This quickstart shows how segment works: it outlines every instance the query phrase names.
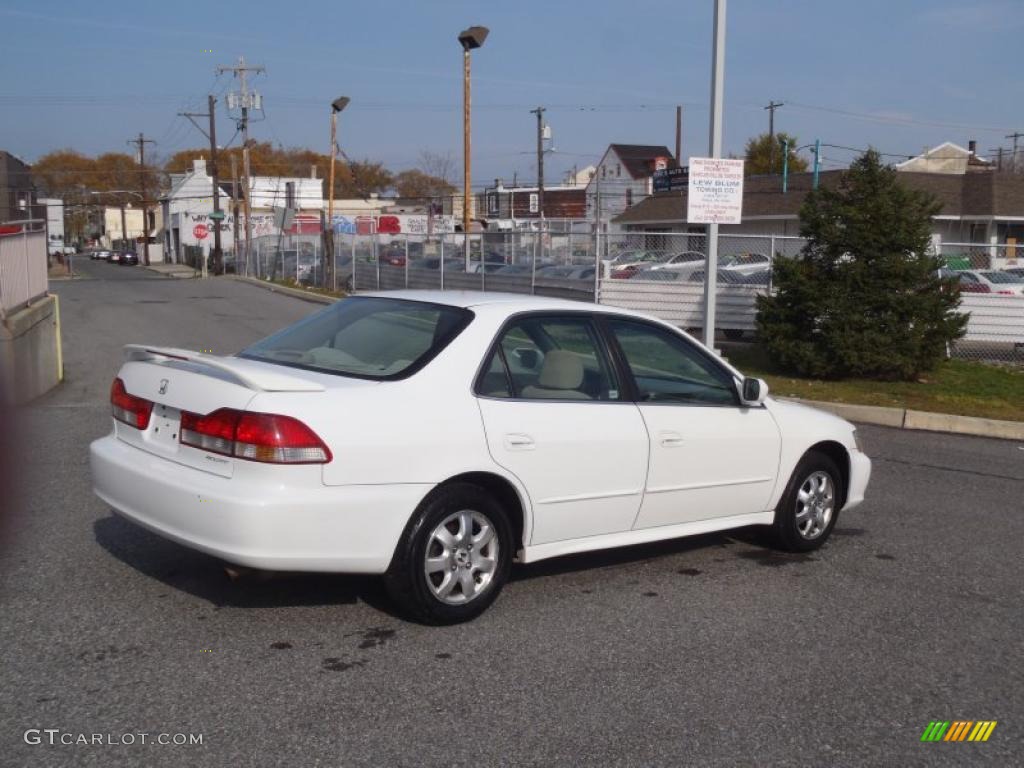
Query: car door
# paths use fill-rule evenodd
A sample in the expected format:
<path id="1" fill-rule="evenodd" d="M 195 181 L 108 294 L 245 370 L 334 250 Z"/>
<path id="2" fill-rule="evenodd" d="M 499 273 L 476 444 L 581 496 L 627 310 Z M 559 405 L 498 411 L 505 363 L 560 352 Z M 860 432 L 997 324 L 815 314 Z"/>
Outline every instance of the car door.
<path id="1" fill-rule="evenodd" d="M 593 319 L 586 313 L 520 315 L 505 326 L 489 355 L 475 387 L 492 459 L 519 478 L 528 491 L 533 507 L 532 545 L 631 530 L 639 508 L 646 475 L 648 444 L 646 429 L 638 408 L 625 397 Z"/>
<path id="2" fill-rule="evenodd" d="M 633 380 L 634 393 L 649 435 L 650 455 L 644 498 L 634 527 L 648 528 L 758 512 L 767 509 L 778 469 L 781 437 L 775 421 L 765 407 L 741 407 L 733 374 L 704 350 L 672 329 L 639 320 L 613 317 L 604 321 Z"/>

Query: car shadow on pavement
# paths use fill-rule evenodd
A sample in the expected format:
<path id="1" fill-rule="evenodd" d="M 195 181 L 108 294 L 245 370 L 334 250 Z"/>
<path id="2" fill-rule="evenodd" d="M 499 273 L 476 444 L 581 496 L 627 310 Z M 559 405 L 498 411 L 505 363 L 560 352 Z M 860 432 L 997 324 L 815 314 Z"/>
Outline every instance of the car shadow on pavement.
<path id="1" fill-rule="evenodd" d="M 264 572 L 229 566 L 236 574 L 234 578 L 226 571 L 224 562 L 161 537 L 116 515 L 96 520 L 93 526 L 95 539 L 104 550 L 133 569 L 176 590 L 187 592 L 218 607 L 261 608 L 355 604 L 360 601 L 391 616 L 397 615 L 380 579 L 376 577 L 322 573 Z"/>

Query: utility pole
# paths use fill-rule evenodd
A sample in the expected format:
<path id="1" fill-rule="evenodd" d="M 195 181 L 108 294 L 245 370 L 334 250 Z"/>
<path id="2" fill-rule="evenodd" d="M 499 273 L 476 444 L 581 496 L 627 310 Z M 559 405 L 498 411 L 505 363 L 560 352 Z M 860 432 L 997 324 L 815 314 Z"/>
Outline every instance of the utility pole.
<path id="1" fill-rule="evenodd" d="M 144 154 L 144 147 L 146 143 L 155 144 L 157 143 L 150 139 L 146 139 L 141 131 L 136 140 L 129 140 L 128 143 L 137 145 L 138 156 L 138 160 L 140 167 L 140 189 L 142 200 L 143 225 L 144 257 L 143 263 L 148 267 L 150 263 L 149 254 L 149 232 L 147 190 Z"/>
<path id="2" fill-rule="evenodd" d="M 265 73 L 265 66 L 247 66 L 244 57 L 240 56 L 237 66 L 217 66 L 217 74 L 231 72 L 240 80 L 240 91 L 230 93 L 227 98 L 228 108 L 230 109 L 237 105 L 241 110 L 241 118 L 236 120 L 243 137 L 243 166 L 245 197 L 245 244 L 244 249 L 247 274 L 250 260 L 251 220 L 249 158 L 249 140 L 248 129 L 250 108 L 262 110 L 262 102 L 259 93 L 249 93 L 247 76 L 251 72 L 255 74 Z"/>
<path id="3" fill-rule="evenodd" d="M 223 216 L 220 207 L 217 146 L 216 139 L 215 108 L 216 100 L 213 95 L 208 95 L 209 132 L 211 157 L 211 164 L 210 171 L 212 179 L 213 205 L 214 212 L 211 218 L 214 224 L 214 239 L 213 258 L 215 275 L 223 272 L 223 260 L 221 234 L 221 227 Z"/>
<path id="4" fill-rule="evenodd" d="M 539 229 L 539 233 L 541 245 L 541 251 L 543 256 L 544 212 L 544 163 L 543 136 L 544 132 L 543 125 L 543 115 L 545 108 L 539 106 L 530 112 L 537 115 L 537 155 L 538 177 L 538 209 L 540 224 Z"/>
<path id="5" fill-rule="evenodd" d="M 236 274 L 238 270 L 238 236 L 239 220 L 238 197 L 238 186 L 237 157 L 233 153 L 230 157 L 232 180 L 232 186 L 233 194 L 232 199 L 233 231 L 233 247 L 235 254 Z M 247 263 L 244 271 L 246 275 L 248 274 Z"/>
<path id="6" fill-rule="evenodd" d="M 675 157 L 678 168 L 683 166 L 681 157 L 682 151 L 682 106 L 677 104 L 676 111 L 675 153 Z"/>
<path id="7" fill-rule="evenodd" d="M 773 175 L 774 171 L 775 145 L 774 144 L 774 110 L 784 105 L 783 103 L 771 101 L 764 109 L 769 111 L 769 173 Z"/>
<path id="8" fill-rule="evenodd" d="M 1024 137 L 1024 133 L 1016 131 L 1004 138 L 1011 139 L 1013 143 L 1012 148 L 1012 158 L 1011 165 L 1013 173 L 1017 171 L 1017 162 L 1018 140 L 1019 138 Z"/>

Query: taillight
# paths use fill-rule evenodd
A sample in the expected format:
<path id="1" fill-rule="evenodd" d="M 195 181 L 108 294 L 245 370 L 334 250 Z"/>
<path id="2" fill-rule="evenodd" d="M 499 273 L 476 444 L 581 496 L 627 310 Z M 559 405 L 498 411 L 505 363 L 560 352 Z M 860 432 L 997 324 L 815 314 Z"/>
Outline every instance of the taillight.
<path id="1" fill-rule="evenodd" d="M 112 383 L 110 394 L 111 410 L 113 418 L 138 429 L 145 430 L 148 426 L 154 402 L 127 393 L 124 383 L 118 376 Z"/>
<path id="2" fill-rule="evenodd" d="M 305 424 L 291 417 L 280 415 L 240 411 L 232 409 L 219 409 L 205 416 L 183 411 L 179 433 L 180 443 L 213 452 L 259 462 L 288 464 L 329 463 L 332 458 L 330 451 L 320 438 Z"/>
<path id="3" fill-rule="evenodd" d="M 204 416 L 185 411 L 181 411 L 181 420 L 179 432 L 179 439 L 181 443 L 212 452 L 228 455 L 233 455 L 235 431 L 241 412 L 231 409 L 220 409 Z"/>

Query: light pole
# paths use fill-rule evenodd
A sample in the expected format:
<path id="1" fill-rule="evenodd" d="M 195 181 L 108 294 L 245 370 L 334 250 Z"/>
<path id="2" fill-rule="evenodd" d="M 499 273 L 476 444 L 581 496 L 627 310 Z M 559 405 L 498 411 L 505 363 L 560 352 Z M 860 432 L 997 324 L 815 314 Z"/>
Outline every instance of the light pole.
<path id="1" fill-rule="evenodd" d="M 464 191 L 463 214 L 464 253 L 467 271 L 469 266 L 470 258 L 470 204 L 471 172 L 470 109 L 471 105 L 470 70 L 471 50 L 481 47 L 489 33 L 488 27 L 474 26 L 462 31 L 458 37 L 459 42 L 463 49 L 464 97 Z"/>
<path id="2" fill-rule="evenodd" d="M 709 136 L 709 155 L 713 158 L 720 158 L 722 147 L 722 118 L 724 106 L 724 89 L 727 0 L 715 0 L 714 7 L 710 125 Z M 709 349 L 714 349 L 718 254 L 718 241 L 719 227 L 718 223 L 707 224 L 707 261 L 704 286 L 704 343 Z"/>
<path id="3" fill-rule="evenodd" d="M 329 280 L 332 290 L 337 290 L 337 285 L 334 252 L 333 206 L 334 196 L 335 162 L 337 151 L 337 115 L 351 102 L 348 97 L 343 96 L 334 100 L 331 104 L 331 127 L 329 185 L 328 216 L 327 226 L 324 232 L 329 232 L 325 242 L 329 243 L 325 252 L 325 266 L 330 272 Z"/>

